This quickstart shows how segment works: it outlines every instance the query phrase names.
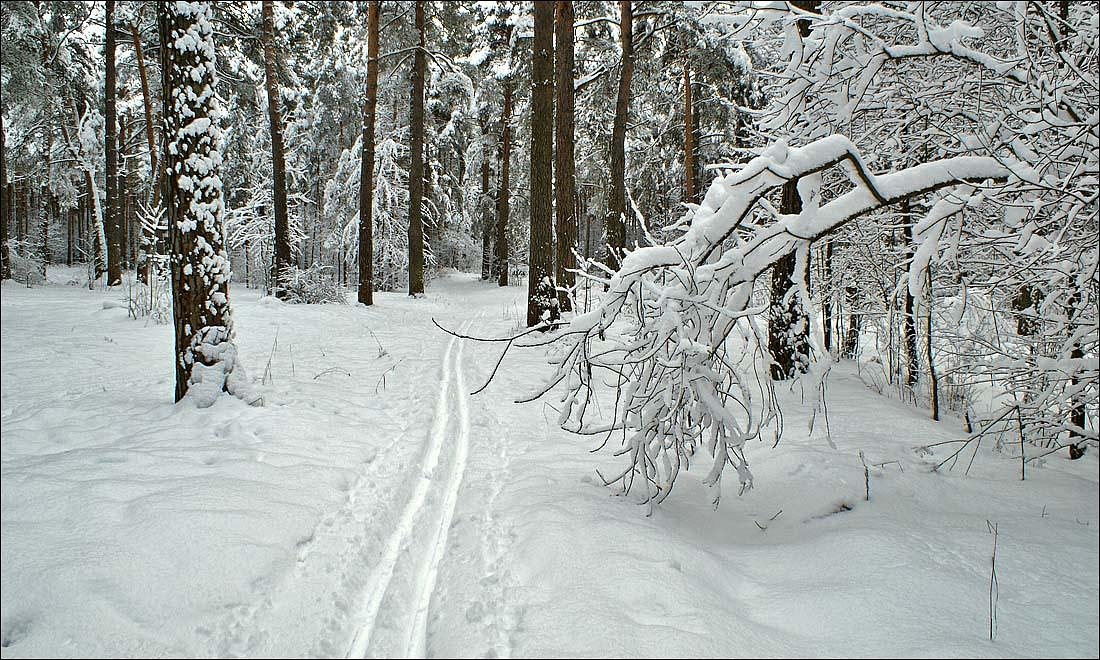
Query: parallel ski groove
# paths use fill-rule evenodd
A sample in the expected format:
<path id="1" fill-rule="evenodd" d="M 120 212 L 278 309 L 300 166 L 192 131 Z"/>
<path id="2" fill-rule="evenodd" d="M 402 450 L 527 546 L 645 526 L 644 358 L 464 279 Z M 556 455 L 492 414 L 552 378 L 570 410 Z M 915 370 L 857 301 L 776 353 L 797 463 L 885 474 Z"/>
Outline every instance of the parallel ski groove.
<path id="1" fill-rule="evenodd" d="M 430 489 L 433 473 L 438 464 L 450 416 L 448 399 L 454 370 L 452 358 L 457 338 L 452 337 L 445 352 L 439 397 L 437 401 L 431 434 L 420 477 L 395 529 L 388 539 L 382 557 L 372 573 L 363 597 L 363 604 L 359 617 L 361 622 L 352 639 L 345 658 L 364 658 L 369 650 L 372 636 L 380 608 L 392 580 L 401 551 L 413 531 Z"/>
<path id="2" fill-rule="evenodd" d="M 469 424 L 468 395 L 462 365 L 464 344 L 460 344 L 454 367 L 451 371 L 455 378 L 455 398 L 459 422 L 455 456 L 442 505 L 442 514 L 431 545 L 431 554 L 427 556 L 417 581 L 417 599 L 412 624 L 409 628 L 405 654 L 406 658 L 425 658 L 427 650 L 427 627 L 429 610 L 438 575 L 439 567 L 443 557 L 457 502 L 459 490 L 466 470 L 469 448 Z"/>

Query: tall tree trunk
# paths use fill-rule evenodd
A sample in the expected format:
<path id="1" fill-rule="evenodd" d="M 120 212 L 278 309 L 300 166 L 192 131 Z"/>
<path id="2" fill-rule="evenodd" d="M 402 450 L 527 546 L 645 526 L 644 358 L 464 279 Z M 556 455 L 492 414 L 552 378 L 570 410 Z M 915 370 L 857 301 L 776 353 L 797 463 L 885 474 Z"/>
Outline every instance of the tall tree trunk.
<path id="1" fill-rule="evenodd" d="M 121 284 L 122 243 L 121 210 L 118 181 L 118 132 L 117 109 L 116 33 L 114 19 L 115 0 L 107 0 L 106 5 L 105 87 L 105 145 L 106 167 L 105 171 L 106 187 L 105 212 L 106 234 L 108 242 L 107 286 L 115 286 Z"/>
<path id="2" fill-rule="evenodd" d="M 147 69 L 145 62 L 140 32 L 136 22 L 131 25 L 131 32 L 142 90 L 143 104 L 145 119 L 145 133 L 149 156 L 150 168 L 150 175 L 152 179 L 153 203 L 155 207 L 159 201 L 160 188 L 157 182 L 159 178 L 155 134 L 155 120 Z"/>
<path id="3" fill-rule="evenodd" d="M 287 270 L 293 266 L 289 232 L 285 161 L 281 111 L 281 101 L 276 66 L 275 43 L 275 32 L 272 0 L 262 0 L 262 34 L 264 58 L 266 91 L 267 95 L 273 170 L 273 196 L 275 221 L 274 254 L 272 273 L 276 297 L 285 299 Z"/>
<path id="4" fill-rule="evenodd" d="M 935 368 L 933 348 L 933 303 L 932 276 L 931 267 L 926 270 L 927 289 L 926 348 L 928 364 L 929 387 L 931 411 L 931 416 L 934 421 L 940 421 L 940 405 L 938 391 L 938 376 Z"/>
<path id="5" fill-rule="evenodd" d="M 39 210 L 39 232 L 40 236 L 39 257 L 42 263 L 41 273 L 45 282 L 48 264 L 53 260 L 49 244 L 50 237 L 49 232 L 53 211 L 56 206 L 56 198 L 51 194 L 49 184 L 51 173 L 51 165 L 53 135 L 53 131 L 47 131 L 45 158 L 42 166 L 44 171 L 39 188 L 38 196 Z"/>
<path id="6" fill-rule="evenodd" d="M 834 246 L 832 239 L 827 239 L 824 251 L 823 278 L 823 312 L 822 317 L 823 335 L 825 350 L 833 355 L 834 349 L 833 323 L 834 315 L 834 301 L 832 293 L 834 288 L 832 267 Z"/>
<path id="7" fill-rule="evenodd" d="M 431 257 L 434 264 L 439 267 L 443 256 L 441 247 L 444 221 L 438 205 L 433 198 L 434 191 L 432 183 L 433 177 L 432 144 L 428 140 L 424 144 L 424 190 L 423 195 L 424 205 L 434 210 L 434 216 L 424 222 L 427 234 L 426 249 L 426 255 Z M 425 94 L 426 99 L 428 93 L 427 88 Z"/>
<path id="8" fill-rule="evenodd" d="M 0 281 L 11 278 L 11 264 L 8 241 L 9 237 L 9 222 L 11 203 L 10 187 L 7 180 L 5 134 L 3 126 L 2 111 L 0 111 Z"/>
<path id="9" fill-rule="evenodd" d="M 123 129 L 130 124 L 131 116 L 127 113 L 126 121 L 120 126 L 120 159 L 121 169 L 119 182 L 120 190 L 120 198 L 124 201 L 123 224 L 125 231 L 125 251 L 127 268 L 136 268 L 138 264 L 137 236 L 140 232 L 136 231 L 140 226 L 140 221 L 137 217 L 136 196 L 137 189 L 136 154 L 127 152 L 129 141 L 134 138 L 129 132 L 124 133 Z"/>
<path id="10" fill-rule="evenodd" d="M 65 262 L 70 268 L 73 264 L 74 251 L 75 229 L 77 215 L 79 212 L 79 203 L 78 206 L 70 209 L 66 212 L 66 257 Z"/>
<path id="11" fill-rule="evenodd" d="M 810 363 L 809 318 L 795 289 L 801 282 L 809 287 L 810 254 L 807 250 L 802 272 L 796 273 L 797 260 L 793 252 L 774 264 L 771 275 L 771 303 L 769 319 L 769 350 L 773 360 L 771 375 L 774 380 L 786 380 L 806 371 Z M 798 191 L 798 177 L 785 183 L 782 189 L 780 214 L 799 214 L 803 208 Z M 793 1 L 794 7 L 816 13 L 819 4 L 818 0 Z M 798 21 L 797 26 L 800 37 L 804 39 L 809 36 L 811 29 L 809 22 L 803 19 Z"/>
<path id="12" fill-rule="evenodd" d="M 608 197 L 608 209 L 605 224 L 608 243 L 608 265 L 613 270 L 618 271 L 626 244 L 625 215 L 626 211 L 625 176 L 625 140 L 629 111 L 631 82 L 633 74 L 634 63 L 632 29 L 633 16 L 631 0 L 620 0 L 620 32 L 622 56 L 610 152 L 610 189 Z"/>
<path id="13" fill-rule="evenodd" d="M 216 86 L 211 3 L 178 3 L 161 0 L 157 4 L 161 47 L 165 131 L 163 163 L 179 176 L 166 177 L 166 202 L 170 241 L 176 359 L 175 401 L 179 401 L 190 393 L 197 406 L 210 406 L 223 390 L 243 397 L 248 395 L 249 381 L 237 361 L 229 303 L 230 263 L 223 244 L 223 202 L 220 176 L 221 132 L 217 97 L 210 93 Z M 193 120 L 210 119 L 208 130 L 197 132 L 189 128 Z M 191 186 L 179 185 L 185 175 L 191 178 Z"/>
<path id="14" fill-rule="evenodd" d="M 773 265 L 771 277 L 771 301 L 769 311 L 768 347 L 773 361 L 771 371 L 772 380 L 786 380 L 806 371 L 809 365 L 809 319 L 797 289 L 803 283 L 809 286 L 809 260 L 808 251 L 800 272 L 796 272 L 799 264 L 795 253 L 788 254 Z M 782 187 L 781 214 L 799 214 L 803 207 L 798 193 L 797 179 L 788 182 Z"/>
<path id="15" fill-rule="evenodd" d="M 359 235 L 358 280 L 358 301 L 365 305 L 373 305 L 373 202 L 375 143 L 374 137 L 376 116 L 378 85 L 379 25 L 380 4 L 379 0 L 371 0 L 368 9 L 368 51 L 366 99 L 364 105 L 360 182 Z"/>
<path id="16" fill-rule="evenodd" d="M 510 210 L 509 195 L 509 183 L 511 148 L 511 131 L 510 124 L 512 108 L 512 100 L 514 81 L 510 80 L 504 80 L 503 87 L 502 134 L 501 145 L 501 170 L 500 183 L 497 195 L 497 221 L 496 252 L 493 266 L 497 269 L 498 283 L 502 287 L 508 285 L 509 263 L 508 224 Z"/>
<path id="17" fill-rule="evenodd" d="M 696 203 L 695 169 L 695 136 L 694 103 L 690 67 L 685 60 L 683 73 L 684 93 L 685 98 L 684 109 L 684 134 L 685 138 L 684 155 L 684 202 Z"/>
<path id="18" fill-rule="evenodd" d="M 849 321 L 847 331 L 844 340 L 844 347 L 843 354 L 848 359 L 856 359 L 859 349 L 859 336 L 861 331 L 862 321 L 862 316 L 859 312 L 848 311 Z M 850 310 L 856 308 L 856 299 L 857 289 L 853 286 L 849 285 L 845 287 L 846 307 Z"/>
<path id="19" fill-rule="evenodd" d="M 558 296 L 561 311 L 572 311 L 572 299 L 566 290 L 571 290 L 576 284 L 576 258 L 574 254 L 578 233 L 574 145 L 574 18 L 573 3 L 569 0 L 559 0 L 555 3 L 556 93 L 557 105 L 555 118 L 556 126 L 555 165 L 556 181 L 557 285 L 563 289 Z"/>
<path id="20" fill-rule="evenodd" d="M 488 116 L 483 116 L 480 122 L 482 151 L 481 174 L 481 194 L 479 208 L 482 225 L 482 242 L 483 250 L 481 268 L 481 280 L 487 280 L 491 277 L 492 269 L 492 240 L 494 227 L 493 220 L 493 209 L 490 185 L 491 174 L 490 157 L 490 135 Z"/>
<path id="21" fill-rule="evenodd" d="M 151 202 L 150 211 L 155 214 L 160 204 L 162 175 L 158 167 L 155 134 L 155 119 L 147 70 L 139 27 L 136 22 L 131 24 L 131 33 L 142 91 L 145 125 L 145 132 L 149 158 L 150 194 Z M 137 259 L 138 274 L 141 281 L 147 283 L 149 276 L 149 257 L 155 250 L 157 244 L 155 226 L 140 216 L 141 238 L 140 250 Z"/>
<path id="22" fill-rule="evenodd" d="M 423 215 L 424 180 L 425 174 L 424 159 L 426 51 L 425 14 L 424 0 L 415 0 L 415 22 L 418 35 L 418 46 L 415 51 L 413 69 L 411 77 L 412 91 L 410 118 L 410 135 L 411 160 L 409 174 L 410 199 L 408 236 L 409 250 L 409 296 L 416 296 L 424 293 L 424 265 L 425 255 Z"/>
<path id="23" fill-rule="evenodd" d="M 1086 411 L 1086 392 L 1078 390 L 1081 380 L 1082 367 L 1079 362 L 1072 366 L 1072 374 L 1070 378 L 1070 389 L 1078 393 L 1070 399 L 1069 422 L 1074 428 L 1069 431 L 1069 459 L 1078 460 L 1084 456 L 1088 446 L 1086 431 L 1087 416 Z M 1066 329 L 1069 333 L 1074 334 L 1075 320 L 1081 318 L 1079 307 L 1079 302 L 1081 298 L 1080 291 L 1075 290 L 1063 305 L 1063 311 L 1067 320 Z M 1069 358 L 1074 361 L 1079 361 L 1084 358 L 1085 354 L 1079 337 L 1075 336 L 1071 338 Z"/>
<path id="24" fill-rule="evenodd" d="M 530 227 L 527 326 L 531 327 L 547 321 L 555 321 L 560 317 L 554 281 L 553 210 L 553 159 L 554 67 L 554 5 L 549 2 L 535 2 L 534 7 L 534 33 L 532 45 L 531 79 L 532 83 L 530 172 Z"/>
<path id="25" fill-rule="evenodd" d="M 1071 403 L 1069 419 L 1071 425 L 1075 427 L 1069 434 L 1070 441 L 1069 452 L 1069 458 L 1074 461 L 1083 457 L 1088 446 L 1087 437 L 1084 433 L 1086 425 L 1086 404 L 1084 392 L 1079 392 L 1075 402 Z M 1079 342 L 1075 341 L 1070 352 L 1070 359 L 1078 361 L 1084 359 L 1084 352 Z M 1070 380 L 1070 387 L 1076 390 L 1080 383 L 1079 370 L 1075 369 Z M 1074 318 L 1071 314 L 1068 318 Z M 1081 431 L 1076 430 L 1078 427 Z"/>
<path id="26" fill-rule="evenodd" d="M 89 209 L 92 214 L 94 252 L 93 261 L 93 275 L 97 277 L 105 272 L 107 265 L 107 243 L 104 216 L 95 174 L 95 169 L 90 158 L 83 153 L 82 147 L 73 143 L 64 121 L 59 123 L 63 139 L 72 156 L 79 164 L 84 176 Z M 69 97 L 78 134 L 79 135 L 83 121 L 76 103 L 75 97 Z"/>
<path id="27" fill-rule="evenodd" d="M 902 325 L 903 340 L 906 351 L 906 376 L 905 383 L 911 388 L 917 384 L 919 373 L 919 358 L 917 332 L 917 323 L 914 296 L 907 285 L 904 290 Z M 912 217 L 910 200 L 906 199 L 901 202 L 900 207 L 902 218 L 902 235 L 905 243 L 903 247 L 906 263 L 911 263 L 914 255 L 913 248 Z"/>

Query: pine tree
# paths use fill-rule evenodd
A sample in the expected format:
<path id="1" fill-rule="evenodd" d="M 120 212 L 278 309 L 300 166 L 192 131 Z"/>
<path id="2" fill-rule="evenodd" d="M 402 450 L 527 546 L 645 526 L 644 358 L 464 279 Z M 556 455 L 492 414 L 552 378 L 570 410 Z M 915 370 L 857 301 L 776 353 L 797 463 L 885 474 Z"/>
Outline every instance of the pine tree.
<path id="1" fill-rule="evenodd" d="M 288 270 L 293 266 L 288 213 L 285 153 L 284 147 L 281 103 L 275 51 L 275 30 L 272 0 L 262 0 L 262 41 L 270 135 L 273 176 L 273 195 L 275 240 L 272 278 L 276 297 L 285 299 Z"/>
<path id="2" fill-rule="evenodd" d="M 620 0 L 620 37 L 622 54 L 610 153 L 610 187 L 607 214 L 605 222 L 608 246 L 608 265 L 613 270 L 618 270 L 626 245 L 625 215 L 626 211 L 626 178 L 625 141 L 630 103 L 630 90 L 634 67 L 633 40 L 633 10 L 631 0 Z"/>
<path id="3" fill-rule="evenodd" d="M 795 254 L 790 253 L 778 260 L 772 268 L 771 283 L 771 302 L 768 312 L 769 323 L 768 348 L 772 358 L 771 375 L 774 380 L 787 380 L 808 369 L 810 358 L 808 337 L 809 329 L 809 319 L 798 289 L 798 282 L 809 282 L 808 256 L 800 263 Z M 786 215 L 796 215 L 803 209 L 797 186 L 797 179 L 783 184 L 780 213 Z"/>
<path id="4" fill-rule="evenodd" d="M 480 119 L 481 137 L 481 183 L 479 203 L 479 211 L 482 227 L 482 244 L 481 279 L 487 280 L 491 277 L 493 263 L 492 242 L 495 225 L 490 183 L 491 177 L 491 164 L 490 157 L 492 136 L 489 129 L 488 111 L 483 111 Z"/>
<path id="5" fill-rule="evenodd" d="M 411 136 L 410 141 L 411 161 L 409 175 L 410 204 L 409 211 L 409 296 L 416 296 L 424 294 L 424 241 L 423 218 L 424 181 L 425 83 L 426 67 L 425 0 L 415 0 L 415 22 L 419 42 L 414 54 L 411 81 L 412 91 L 410 121 Z"/>
<path id="6" fill-rule="evenodd" d="M 509 181 L 512 144 L 510 123 L 512 110 L 514 82 L 510 77 L 503 81 L 502 133 L 499 152 L 500 162 L 500 179 L 497 196 L 497 210 L 494 267 L 498 278 L 498 286 L 508 286 L 509 264 L 508 223 L 510 210 L 509 189 Z"/>
<path id="7" fill-rule="evenodd" d="M 769 324 L 768 347 L 773 360 L 771 374 L 773 380 L 786 380 L 806 371 L 810 365 L 809 316 L 797 289 L 800 283 L 809 284 L 810 258 L 808 250 L 801 264 L 794 254 L 788 254 L 774 264 L 771 274 L 771 305 L 769 309 Z M 803 209 L 798 189 L 798 178 L 783 184 L 780 213 L 787 215 L 799 214 Z M 794 6 L 805 11 L 816 12 L 820 0 L 802 0 L 794 2 Z M 803 39 L 809 36 L 811 29 L 809 22 L 804 19 L 797 22 L 799 36 Z M 801 265 L 801 272 L 795 271 Z"/>
<path id="8" fill-rule="evenodd" d="M 569 0 L 558 0 L 555 4 L 556 107 L 555 182 L 556 210 L 556 280 L 559 288 L 564 289 L 557 294 L 561 311 L 571 311 L 572 299 L 565 290 L 572 289 L 575 283 L 576 258 L 574 254 L 578 231 L 576 208 L 576 166 L 574 150 L 575 119 L 574 114 L 574 24 L 573 3 Z"/>
<path id="9" fill-rule="evenodd" d="M 531 82 L 532 86 L 530 168 L 530 221 L 527 326 L 531 327 L 547 321 L 556 321 L 560 315 L 554 281 L 554 261 L 552 201 L 553 134 L 554 64 L 554 5 L 549 2 L 535 2 L 534 7 L 534 36 L 532 46 Z"/>
<path id="10" fill-rule="evenodd" d="M 358 301 L 365 305 L 373 305 L 373 207 L 375 142 L 374 138 L 378 89 L 379 19 L 380 9 L 380 0 L 371 0 L 368 9 L 368 50 L 366 99 L 364 104 L 363 119 L 360 188 L 358 280 Z"/>
<path id="11" fill-rule="evenodd" d="M 116 45 L 115 14 L 115 0 L 106 0 L 105 88 L 105 154 L 106 158 L 105 171 L 105 211 L 104 222 L 106 226 L 107 250 L 107 286 L 121 285 L 122 249 L 121 203 L 118 181 L 118 146 Z"/>
<path id="12" fill-rule="evenodd" d="M 158 168 L 155 134 L 156 121 L 154 115 L 149 82 L 140 32 L 136 19 L 130 27 L 141 86 L 145 121 L 145 132 L 149 156 L 151 184 L 151 210 L 155 213 L 160 204 L 161 190 L 161 173 Z M 156 249 L 156 236 L 154 224 L 142 218 L 140 248 L 137 260 L 138 273 L 141 281 L 148 282 L 150 265 L 149 260 L 151 255 Z"/>
<path id="13" fill-rule="evenodd" d="M 162 50 L 163 112 L 165 131 L 163 158 L 167 171 L 165 201 L 168 217 L 175 334 L 175 401 L 189 396 L 201 407 L 210 406 L 223 390 L 244 398 L 250 397 L 248 379 L 237 359 L 228 295 L 230 264 L 223 243 L 223 206 L 221 171 L 222 112 L 215 93 L 217 84 L 211 3 L 207 2 L 178 3 L 159 0 L 157 7 Z"/>
<path id="14" fill-rule="evenodd" d="M 5 138 L 3 123 L 3 113 L 0 111 L 0 280 L 11 279 L 12 273 L 8 241 L 9 237 L 9 212 L 11 203 L 7 178 Z"/>

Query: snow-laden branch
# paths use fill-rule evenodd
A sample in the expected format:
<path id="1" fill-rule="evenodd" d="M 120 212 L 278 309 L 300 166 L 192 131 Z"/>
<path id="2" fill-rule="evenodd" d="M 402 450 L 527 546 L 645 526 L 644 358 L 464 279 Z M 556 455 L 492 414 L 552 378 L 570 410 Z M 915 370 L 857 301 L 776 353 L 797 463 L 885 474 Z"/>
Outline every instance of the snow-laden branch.
<path id="1" fill-rule="evenodd" d="M 777 419 L 767 366 L 770 362 L 756 318 L 763 310 L 750 307 L 753 282 L 779 259 L 864 214 L 896 202 L 953 186 L 972 192 L 982 182 L 1012 178 L 1010 168 L 993 157 L 960 157 L 930 162 L 880 176 L 868 171 L 858 150 L 848 139 L 835 134 L 798 149 L 778 143 L 737 171 L 715 181 L 701 204 L 689 213 L 683 235 L 664 245 L 636 249 L 624 258 L 621 269 L 607 280 L 608 289 L 593 311 L 575 317 L 554 340 L 564 345 L 553 375 L 534 396 L 541 396 L 559 384 L 564 386 L 560 424 L 578 433 L 621 435 L 621 453 L 630 456 L 624 471 L 608 480 L 629 489 L 637 476 L 651 502 L 668 495 L 679 473 L 700 448 L 709 455 L 710 469 L 706 482 L 717 485 L 727 464 L 735 466 L 742 489 L 751 487 L 752 477 L 742 451 L 745 442 L 758 436 Z M 802 213 L 780 217 L 776 223 L 743 235 L 746 219 L 762 208 L 765 196 L 794 179 L 801 179 Z M 821 206 L 819 173 L 833 167 L 843 168 L 854 189 Z M 598 392 L 610 385 L 614 391 L 614 409 L 608 418 L 593 424 L 586 418 Z M 933 206 L 931 216 L 941 217 L 960 201 L 946 199 Z"/>
<path id="2" fill-rule="evenodd" d="M 833 135 L 797 149 L 779 143 L 740 169 L 713 183 L 703 201 L 690 215 L 690 224 L 684 235 L 668 244 L 637 249 L 626 256 L 618 273 L 610 280 L 608 293 L 599 307 L 574 319 L 569 329 L 606 329 L 619 309 L 610 301 L 627 296 L 644 274 L 663 269 L 683 269 L 691 272 L 693 280 L 721 278 L 732 284 L 751 282 L 781 257 L 793 251 L 799 241 L 811 242 L 853 220 L 876 209 L 954 185 L 1009 177 L 1012 173 L 1002 161 L 987 157 L 958 157 L 930 162 L 885 175 L 875 175 L 867 171 L 855 146 L 845 136 Z M 791 180 L 821 172 L 837 165 L 846 166 L 855 189 L 818 208 L 808 207 L 801 214 L 783 217 L 779 222 L 754 234 L 751 239 L 724 252 L 716 262 L 710 258 L 734 235 L 764 196 Z"/>

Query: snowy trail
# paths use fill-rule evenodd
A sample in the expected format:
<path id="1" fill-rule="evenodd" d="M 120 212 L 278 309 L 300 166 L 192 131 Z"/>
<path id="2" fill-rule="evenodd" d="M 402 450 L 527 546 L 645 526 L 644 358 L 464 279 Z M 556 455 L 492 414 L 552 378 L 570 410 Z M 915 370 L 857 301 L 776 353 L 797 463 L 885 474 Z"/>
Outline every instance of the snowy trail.
<path id="1" fill-rule="evenodd" d="M 405 640 L 404 654 L 409 657 L 423 657 L 426 649 L 428 612 L 455 507 L 467 460 L 469 429 L 466 387 L 461 365 L 464 346 L 453 336 L 448 343 L 443 358 L 441 383 L 433 418 L 429 445 L 425 451 L 420 476 L 397 525 L 387 541 L 382 557 L 373 571 L 363 595 L 360 622 L 345 657 L 362 659 L 375 650 L 372 645 L 380 611 L 393 585 L 403 551 L 410 550 L 413 543 L 429 549 L 422 560 L 414 585 L 415 600 L 404 606 L 414 608 L 401 618 L 408 622 L 402 636 Z M 457 439 L 454 459 L 439 505 L 429 504 L 429 496 L 436 483 L 441 454 L 453 427 L 451 396 L 452 389 L 457 403 Z M 417 539 L 417 527 L 422 519 L 433 519 L 437 506 L 439 519 L 427 540 Z M 391 597 L 389 605 L 391 609 L 409 600 L 397 596 Z M 468 321 L 461 327 L 464 333 L 473 321 Z"/>
<path id="2" fill-rule="evenodd" d="M 424 564 L 417 583 L 418 589 L 417 607 L 409 633 L 405 656 L 409 658 L 426 657 L 428 612 L 438 576 L 440 563 L 443 557 L 458 498 L 458 494 L 466 468 L 469 450 L 469 425 L 468 394 L 462 364 L 465 342 L 461 342 L 452 370 L 455 380 L 454 398 L 457 404 L 458 424 L 456 451 L 443 502 L 443 511 L 439 524 L 435 529 L 435 537 L 431 553 Z M 468 323 L 464 327 L 464 332 L 472 324 Z"/>
<path id="3" fill-rule="evenodd" d="M 466 395 L 490 376 L 501 347 L 453 339 L 430 324 L 433 318 L 468 335 L 507 337 L 525 328 L 525 289 L 480 281 L 476 275 L 447 274 L 434 281 L 427 299 L 380 291 L 376 307 L 285 305 L 251 291 L 234 292 L 242 359 L 266 397 L 262 409 L 226 397 L 204 410 L 171 403 L 172 328 L 128 319 L 118 291 L 87 291 L 59 284 L 33 289 L 2 285 L 0 415 L 3 477 L 1 657 L 680 657 L 781 656 L 1094 657 L 1097 643 L 1098 471 L 1094 451 L 1078 462 L 1055 456 L 1029 466 L 1027 482 L 1019 482 L 1017 457 L 982 446 L 971 472 L 934 471 L 914 446 L 964 437 L 952 421 L 930 422 L 923 410 L 868 391 L 854 365 L 838 365 L 828 384 L 832 438 L 805 430 L 815 411 L 796 391 L 780 391 L 788 430 L 780 447 L 752 449 L 757 487 L 739 497 L 727 487 L 720 511 L 710 506 L 715 493 L 693 471 L 653 516 L 603 486 L 594 472 L 621 465 L 611 452 L 592 454 L 593 442 L 558 430 L 552 400 L 517 407 L 510 402 L 544 377 L 554 349 L 513 351 L 483 393 Z M 996 646 L 988 642 L 989 521 L 998 524 L 999 621 Z M 864 501 L 863 451 L 872 464 L 870 501 Z"/>

